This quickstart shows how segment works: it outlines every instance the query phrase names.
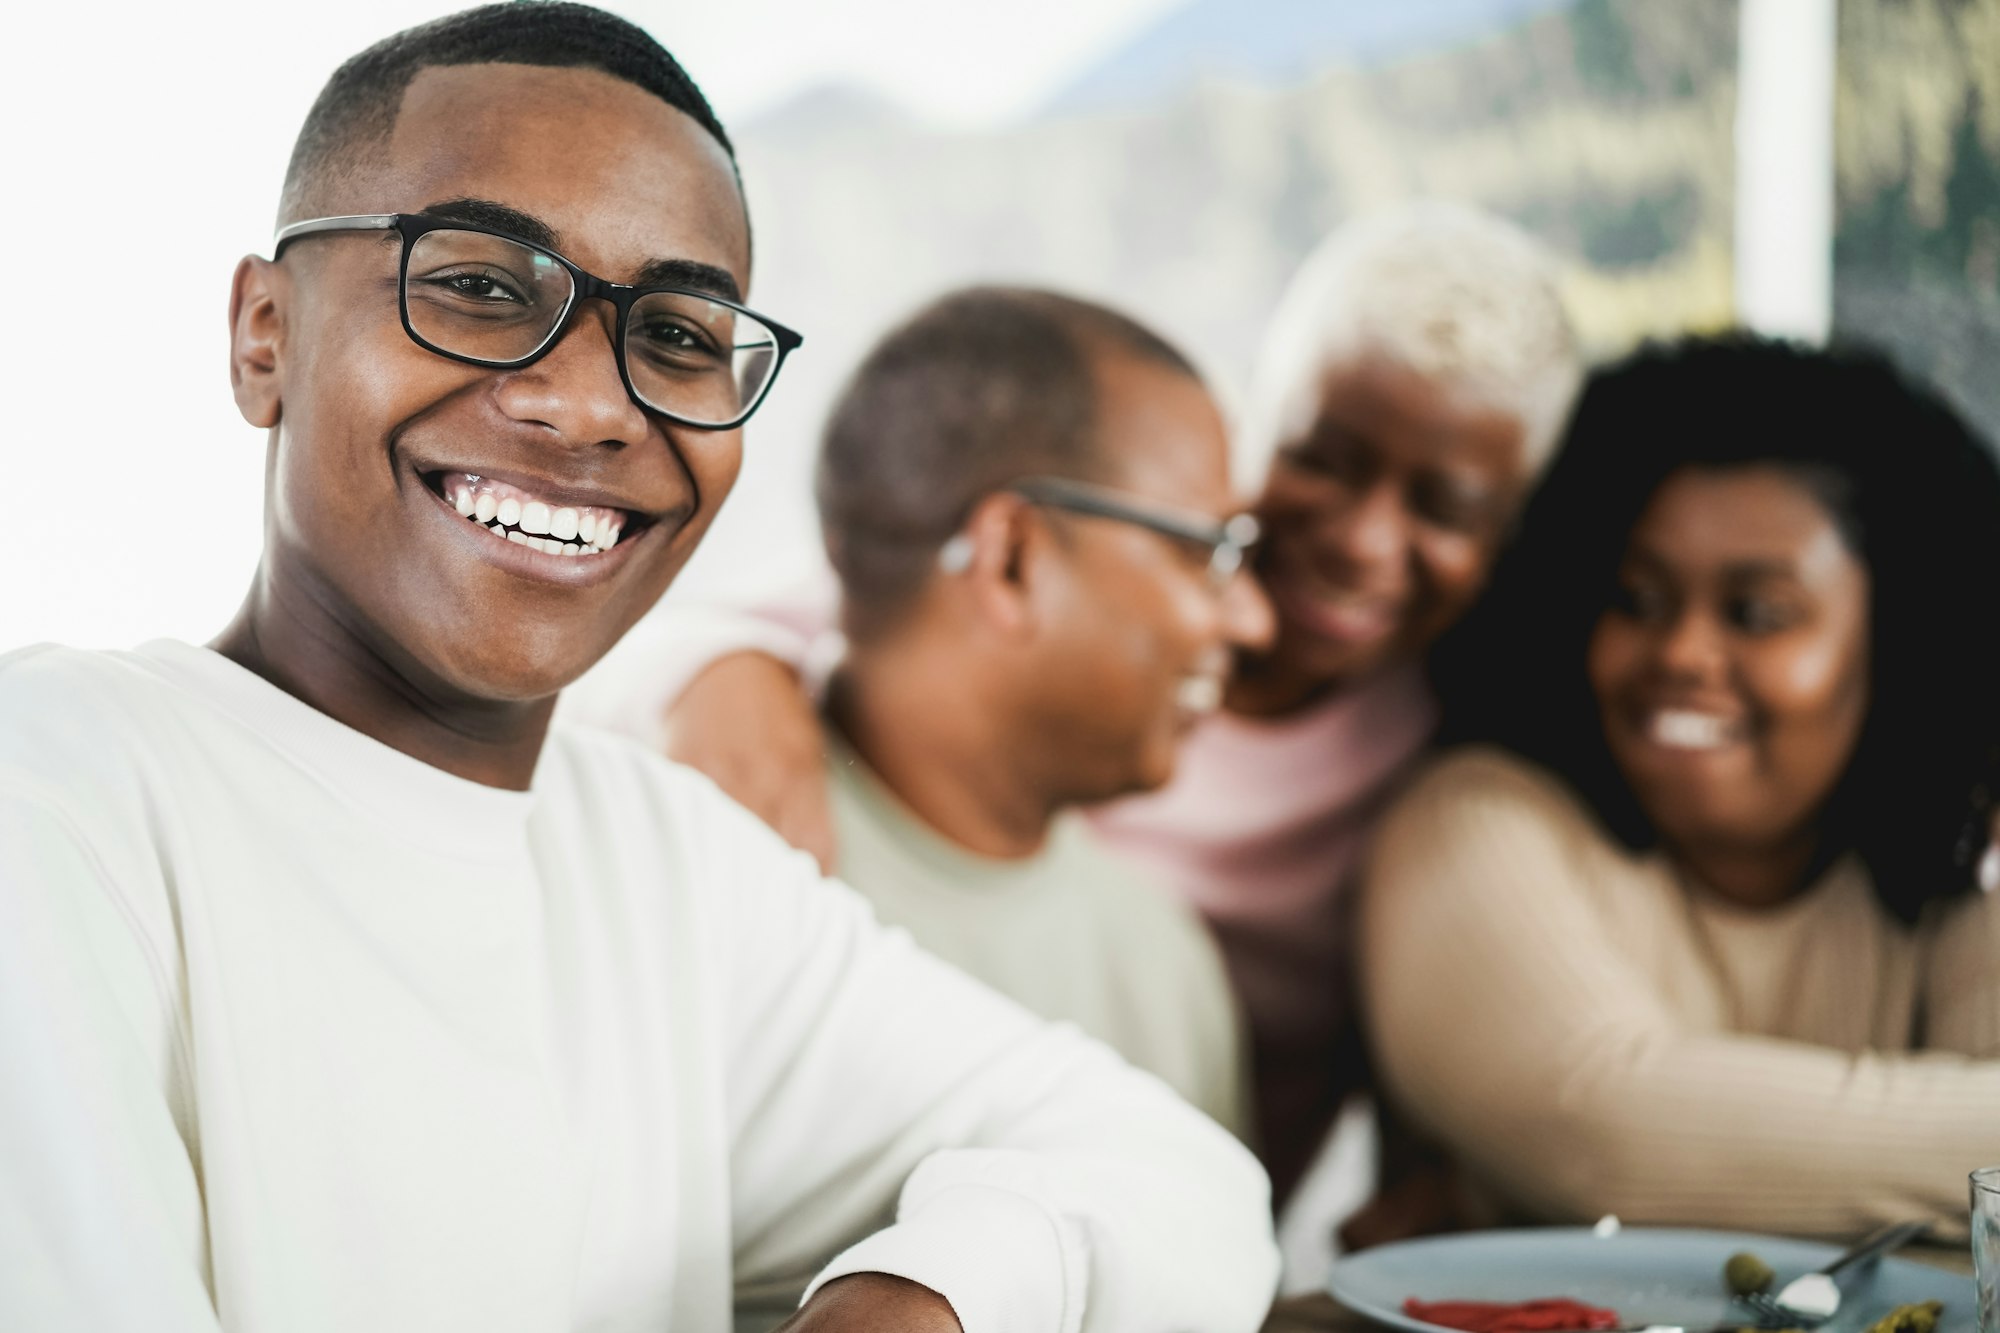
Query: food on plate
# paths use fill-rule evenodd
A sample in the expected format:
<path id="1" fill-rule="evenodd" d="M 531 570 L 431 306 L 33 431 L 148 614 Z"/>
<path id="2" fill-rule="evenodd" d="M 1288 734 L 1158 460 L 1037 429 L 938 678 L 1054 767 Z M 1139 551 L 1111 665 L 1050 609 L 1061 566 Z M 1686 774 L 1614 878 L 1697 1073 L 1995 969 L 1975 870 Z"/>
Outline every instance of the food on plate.
<path id="1" fill-rule="evenodd" d="M 1723 1273 L 1725 1285 L 1732 1294 L 1740 1296 L 1764 1292 L 1770 1287 L 1775 1275 L 1770 1265 L 1753 1252 L 1743 1251 L 1730 1255 L 1724 1266 Z"/>
<path id="2" fill-rule="evenodd" d="M 1620 1328 L 1622 1322 L 1616 1311 L 1560 1297 L 1509 1303 L 1462 1300 L 1423 1301 L 1413 1297 L 1403 1301 L 1403 1312 L 1418 1320 L 1470 1333 L 1587 1333 Z M 1902 1333 L 1930 1333 L 1926 1330 L 1907 1330 Z"/>
<path id="3" fill-rule="evenodd" d="M 1866 1333 L 1934 1333 L 1943 1309 L 1942 1302 L 1932 1300 L 1922 1303 L 1899 1306 L 1869 1327 Z"/>

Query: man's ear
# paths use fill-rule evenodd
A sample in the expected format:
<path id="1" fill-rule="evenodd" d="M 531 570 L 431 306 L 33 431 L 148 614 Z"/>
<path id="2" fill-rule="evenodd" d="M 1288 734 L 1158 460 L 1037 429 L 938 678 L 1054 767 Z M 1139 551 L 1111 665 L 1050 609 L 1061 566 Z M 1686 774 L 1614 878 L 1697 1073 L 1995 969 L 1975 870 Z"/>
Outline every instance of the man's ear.
<path id="1" fill-rule="evenodd" d="M 1033 509 L 1020 496 L 1000 491 L 979 502 L 956 539 L 966 543 L 967 555 L 963 571 L 977 607 L 988 620 L 1010 634 L 1024 632 L 1032 626 L 1034 615 L 1027 585 L 1030 546 L 1046 539 L 1046 529 L 1035 522 Z"/>
<path id="2" fill-rule="evenodd" d="M 253 427 L 267 429 L 277 425 L 281 416 L 282 384 L 280 357 L 283 324 L 280 303 L 289 290 L 286 277 L 274 262 L 252 255 L 239 261 L 232 283 L 229 312 L 231 339 L 231 382 L 241 416 Z"/>

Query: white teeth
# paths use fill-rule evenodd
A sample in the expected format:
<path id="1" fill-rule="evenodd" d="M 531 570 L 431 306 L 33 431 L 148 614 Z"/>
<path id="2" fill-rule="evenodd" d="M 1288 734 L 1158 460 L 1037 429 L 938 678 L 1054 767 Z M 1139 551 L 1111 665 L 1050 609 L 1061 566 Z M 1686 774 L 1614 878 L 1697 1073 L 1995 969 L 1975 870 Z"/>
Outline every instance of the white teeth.
<path id="1" fill-rule="evenodd" d="M 1654 714 L 1650 729 L 1653 741 L 1667 747 L 1696 750 L 1716 749 L 1726 744 L 1731 740 L 1731 726 L 1727 720 L 1713 715 L 1685 710 L 1662 710 Z"/>
<path id="2" fill-rule="evenodd" d="M 1177 702 L 1184 711 L 1197 714 L 1213 713 L 1222 703 L 1223 685 L 1221 680 L 1212 676 L 1197 676 L 1184 679 L 1177 689 Z"/>
<path id="3" fill-rule="evenodd" d="M 496 535 L 551 555 L 597 555 L 614 545 L 621 534 L 623 516 L 617 510 L 598 510 L 573 506 L 557 506 L 544 501 L 496 494 L 482 479 L 468 474 L 443 486 L 454 508 Z"/>

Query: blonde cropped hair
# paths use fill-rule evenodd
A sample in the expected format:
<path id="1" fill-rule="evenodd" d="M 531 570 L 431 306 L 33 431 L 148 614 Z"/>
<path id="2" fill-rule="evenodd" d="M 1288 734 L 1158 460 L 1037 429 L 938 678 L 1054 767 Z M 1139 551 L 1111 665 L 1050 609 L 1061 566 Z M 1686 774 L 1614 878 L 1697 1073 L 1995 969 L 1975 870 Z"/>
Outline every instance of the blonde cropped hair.
<path id="1" fill-rule="evenodd" d="M 1458 204 L 1424 203 L 1364 217 L 1333 231 L 1304 261 L 1279 303 L 1254 373 L 1233 459 L 1237 482 L 1250 495 L 1260 489 L 1275 450 L 1309 430 L 1319 411 L 1320 385 L 1329 366 L 1365 357 L 1379 357 L 1437 383 L 1459 401 L 1506 412 L 1522 421 L 1527 469 L 1537 473 L 1552 454 L 1584 372 L 1577 339 L 1556 287 L 1556 264 L 1543 247 L 1509 222 Z"/>

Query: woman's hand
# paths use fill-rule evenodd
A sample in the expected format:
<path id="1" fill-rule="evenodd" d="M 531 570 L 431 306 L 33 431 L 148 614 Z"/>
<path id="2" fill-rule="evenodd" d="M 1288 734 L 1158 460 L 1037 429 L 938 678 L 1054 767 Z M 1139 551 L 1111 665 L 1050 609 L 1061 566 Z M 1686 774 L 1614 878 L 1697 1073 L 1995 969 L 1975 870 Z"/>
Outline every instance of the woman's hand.
<path id="1" fill-rule="evenodd" d="M 877 1273 L 859 1273 L 836 1279 L 819 1290 L 796 1315 L 782 1325 L 775 1333 L 964 1333 L 946 1298 L 931 1289 L 905 1279 Z"/>
<path id="2" fill-rule="evenodd" d="M 836 851 L 824 771 L 825 745 L 820 722 L 793 669 L 760 652 L 738 652 L 719 659 L 703 670 L 661 716 L 665 755 L 702 772 L 794 846 L 814 855 L 823 872 L 831 873 Z"/>

